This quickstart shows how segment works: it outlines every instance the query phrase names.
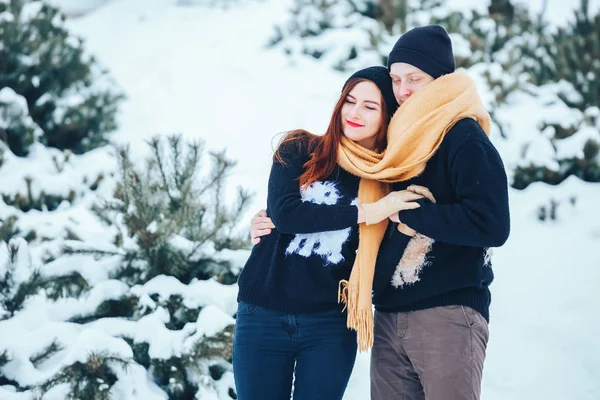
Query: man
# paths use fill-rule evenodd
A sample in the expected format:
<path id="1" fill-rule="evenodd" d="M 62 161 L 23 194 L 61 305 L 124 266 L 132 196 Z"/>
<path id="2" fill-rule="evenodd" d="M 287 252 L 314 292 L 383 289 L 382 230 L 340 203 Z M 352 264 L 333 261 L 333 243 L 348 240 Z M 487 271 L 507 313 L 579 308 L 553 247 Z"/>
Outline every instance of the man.
<path id="1" fill-rule="evenodd" d="M 501 246 L 509 238 L 509 218 L 507 179 L 500 156 L 488 138 L 489 120 L 484 128 L 476 119 L 463 118 L 459 109 L 481 102 L 466 75 L 456 72 L 451 42 L 445 30 L 439 26 L 425 26 L 410 30 L 399 38 L 389 55 L 388 66 L 393 82 L 393 90 L 400 107 L 389 128 L 388 137 L 407 134 L 409 130 L 419 140 L 435 142 L 432 153 L 426 158 L 422 172 L 406 181 L 394 184 L 393 190 L 401 190 L 416 184 L 429 188 L 437 202 L 421 202 L 421 207 L 390 216 L 391 220 L 398 223 L 388 229 L 378 254 L 373 287 L 375 308 L 374 341 L 371 358 L 371 398 L 375 400 L 402 399 L 450 400 L 479 399 L 483 366 L 488 338 L 490 293 L 488 288 L 493 279 L 488 248 Z M 252 233 L 253 241 L 274 228 L 263 212 L 253 218 Z M 434 123 L 438 119 L 452 122 L 442 129 Z M 399 151 L 390 145 L 387 152 Z M 414 143 L 415 151 L 419 151 L 419 143 Z M 408 119 L 412 123 L 402 125 Z"/>

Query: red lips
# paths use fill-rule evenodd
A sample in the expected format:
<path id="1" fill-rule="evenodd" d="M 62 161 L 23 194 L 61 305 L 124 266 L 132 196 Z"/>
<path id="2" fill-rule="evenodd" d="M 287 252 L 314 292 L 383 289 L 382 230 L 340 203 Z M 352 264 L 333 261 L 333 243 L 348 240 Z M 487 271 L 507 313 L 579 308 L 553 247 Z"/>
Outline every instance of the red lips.
<path id="1" fill-rule="evenodd" d="M 362 127 L 365 126 L 348 120 L 347 120 L 347 124 L 352 127 Z"/>

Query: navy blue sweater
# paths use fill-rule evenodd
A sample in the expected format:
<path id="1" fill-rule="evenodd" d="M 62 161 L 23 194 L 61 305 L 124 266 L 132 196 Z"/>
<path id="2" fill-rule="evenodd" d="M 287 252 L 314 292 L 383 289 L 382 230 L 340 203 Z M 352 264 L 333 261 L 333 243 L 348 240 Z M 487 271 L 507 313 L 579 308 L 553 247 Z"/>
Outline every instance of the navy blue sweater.
<path id="1" fill-rule="evenodd" d="M 313 183 L 304 192 L 300 192 L 299 179 L 303 171 L 303 166 L 309 158 L 309 151 L 306 146 L 287 143 L 281 150 L 285 165 L 274 159 L 269 179 L 267 205 L 267 212 L 276 227 L 271 234 L 261 238 L 261 242 L 255 245 L 238 281 L 239 289 L 238 300 L 286 313 L 308 313 L 340 309 L 337 299 L 338 283 L 340 279 L 348 279 L 353 265 L 358 244 L 358 210 L 356 206 L 359 178 L 338 167 L 327 179 Z"/>
<path id="2" fill-rule="evenodd" d="M 414 210 L 401 211 L 399 215 L 400 220 L 418 232 L 435 240 L 428 257 L 429 264 L 422 269 L 419 282 L 396 288 L 391 285 L 392 276 L 410 238 L 397 231 L 396 224 L 390 224 L 379 251 L 376 267 L 374 287 L 374 303 L 377 310 L 388 312 L 403 312 L 449 305 L 460 305 L 472 307 L 489 320 L 490 293 L 488 287 L 493 279 L 493 273 L 486 255 L 488 248 L 501 246 L 507 240 L 510 228 L 507 179 L 504 167 L 498 152 L 478 124 L 473 119 L 465 119 L 460 121 L 448 132 L 436 153 L 429 161 L 423 173 L 409 181 L 394 186 L 394 190 L 402 190 L 412 183 L 428 187 L 438 203 L 420 201 L 421 207 Z"/>

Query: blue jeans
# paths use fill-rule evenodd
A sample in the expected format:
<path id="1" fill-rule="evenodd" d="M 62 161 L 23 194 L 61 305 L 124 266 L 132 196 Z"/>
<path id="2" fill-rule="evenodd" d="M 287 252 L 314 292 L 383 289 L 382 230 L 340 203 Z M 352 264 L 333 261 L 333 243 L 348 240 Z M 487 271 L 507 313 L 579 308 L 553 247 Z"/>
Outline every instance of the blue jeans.
<path id="1" fill-rule="evenodd" d="M 238 400 L 290 400 L 294 381 L 293 400 L 341 400 L 353 369 L 357 348 L 355 332 L 346 328 L 346 314 L 336 311 L 308 314 L 291 315 L 240 302 L 238 308 L 233 351 L 233 366 Z"/>

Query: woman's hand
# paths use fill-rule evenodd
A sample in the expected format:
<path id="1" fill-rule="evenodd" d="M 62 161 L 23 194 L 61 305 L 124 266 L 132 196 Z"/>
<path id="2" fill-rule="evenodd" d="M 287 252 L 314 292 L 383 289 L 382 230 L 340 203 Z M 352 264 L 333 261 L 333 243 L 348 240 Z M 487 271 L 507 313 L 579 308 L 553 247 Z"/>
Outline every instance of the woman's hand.
<path id="1" fill-rule="evenodd" d="M 251 241 L 253 245 L 260 243 L 260 237 L 270 234 L 275 227 L 270 218 L 268 218 L 266 210 L 259 210 L 253 217 L 251 221 L 251 227 L 250 231 L 251 237 Z"/>
<path id="2" fill-rule="evenodd" d="M 415 201 L 425 197 L 423 195 L 407 190 L 400 191 L 395 191 L 390 193 L 381 199 L 373 203 L 361 204 L 365 220 L 364 222 L 368 225 L 379 223 L 392 215 L 397 213 L 402 210 L 415 209 L 421 207 Z"/>

